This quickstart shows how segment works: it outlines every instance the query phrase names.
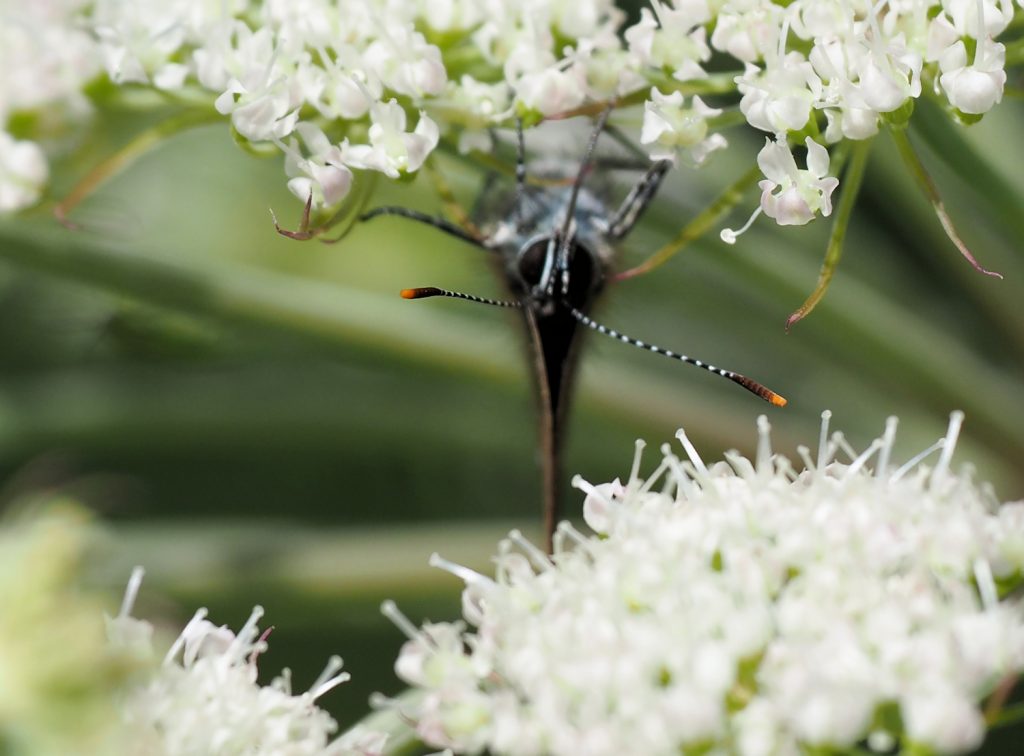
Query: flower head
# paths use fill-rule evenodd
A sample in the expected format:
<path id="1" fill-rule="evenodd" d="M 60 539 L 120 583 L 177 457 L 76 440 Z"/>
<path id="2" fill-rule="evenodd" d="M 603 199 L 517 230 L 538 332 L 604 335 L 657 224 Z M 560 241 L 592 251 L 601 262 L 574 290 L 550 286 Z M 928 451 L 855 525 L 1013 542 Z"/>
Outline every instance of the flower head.
<path id="1" fill-rule="evenodd" d="M 206 609 L 197 611 L 148 678 L 126 691 L 119 707 L 124 726 L 125 752 L 181 756 L 192 754 L 272 754 L 276 756 L 351 756 L 381 752 L 385 736 L 356 729 L 332 741 L 338 723 L 315 703 L 320 696 L 348 679 L 339 657 L 334 657 L 306 693 L 293 694 L 288 670 L 265 687 L 257 683 L 257 657 L 267 649 L 266 639 L 256 626 L 264 611 L 257 606 L 237 634 L 206 619 Z M 142 569 L 135 569 L 119 615 L 107 621 L 111 644 L 142 658 L 154 658 L 152 625 L 130 615 L 142 577 Z"/>
<path id="2" fill-rule="evenodd" d="M 0 213 L 17 210 L 33 205 L 40 197 L 49 175 L 49 169 L 45 154 L 36 143 L 25 140 L 18 140 L 0 130 Z"/>
<path id="3" fill-rule="evenodd" d="M 829 438 L 825 413 L 817 460 L 801 449 L 802 469 L 771 451 L 768 422 L 760 419 L 758 454 L 752 461 L 731 451 L 723 462 L 706 465 L 682 431 L 683 459 L 665 446 L 658 469 L 645 480 L 639 474 L 641 443 L 628 482 L 595 486 L 575 480 L 586 493 L 583 516 L 596 535 L 586 536 L 563 522 L 550 558 L 514 532 L 500 545 L 494 580 L 435 557 L 432 562 L 464 579 L 463 622 L 413 628 L 399 616 L 410 637 L 397 661 L 396 671 L 425 695 L 406 713 L 429 742 L 474 752 L 571 754 L 718 752 L 760 754 L 852 749 L 858 744 L 957 754 L 977 747 L 986 730 L 979 704 L 1001 681 L 1024 670 L 1024 621 L 1019 600 L 999 597 L 1021 581 L 1024 501 L 999 507 L 987 489 L 949 466 L 962 416 L 954 413 L 945 439 L 902 466 L 891 459 L 897 421 L 890 419 L 883 436 L 858 455 L 838 432 Z M 921 460 L 941 449 L 933 468 Z"/>
<path id="4" fill-rule="evenodd" d="M 739 106 L 749 123 L 759 129 L 773 133 L 783 133 L 804 128 L 811 115 L 814 102 L 821 97 L 821 83 L 810 64 L 800 53 L 792 52 L 762 71 L 749 63 L 744 75 L 737 80 L 739 90 L 743 95 Z"/>
<path id="5" fill-rule="evenodd" d="M 825 143 L 869 139 L 885 126 L 903 127 L 927 82 L 969 123 L 1000 102 L 1007 79 L 1006 64 L 1021 57 L 995 38 L 1020 21 L 1021 1 L 998 0 L 652 0 L 631 26 L 613 0 L 292 0 L 59 1 L 33 4 L 28 20 L 0 28 L 5 65 L 0 70 L 0 131 L 51 149 L 47 134 L 23 133 L 11 119 L 29 109 L 31 125 L 78 120 L 90 107 L 84 91 L 100 67 L 111 84 L 158 89 L 162 100 L 195 104 L 206 96 L 244 139 L 283 149 L 289 190 L 322 208 L 336 204 L 348 191 L 351 170 L 374 170 L 394 179 L 415 172 L 439 144 L 465 152 L 490 150 L 493 131 L 540 120 L 635 103 L 655 83 L 662 94 L 647 101 L 639 138 L 657 157 L 673 157 L 684 148 L 698 165 L 713 151 L 727 147 L 723 136 L 704 133 L 710 108 L 696 96 L 738 95 L 745 122 L 783 142 L 797 143 L 809 135 Z M 763 209 L 780 224 L 802 224 L 819 211 L 827 215 L 830 177 L 819 183 L 795 181 L 796 190 L 764 194 Z M 0 176 L 0 212 L 24 208 L 38 199 L 46 174 L 34 169 L 30 178 Z M 340 157 L 311 149 L 301 132 L 314 129 L 328 136 Z M 415 132 L 405 132 L 404 117 L 422 114 Z M 36 118 L 43 109 L 66 111 L 61 118 Z M 722 75 L 742 65 L 745 73 Z"/>
<path id="6" fill-rule="evenodd" d="M 385 104 L 375 104 L 371 109 L 372 124 L 369 130 L 370 145 L 342 145 L 341 158 L 345 164 L 354 168 L 378 170 L 392 178 L 397 178 L 401 173 L 417 171 L 428 155 L 438 143 L 439 133 L 437 124 L 424 113 L 420 113 L 417 125 L 412 132 L 406 132 L 406 113 L 394 99 Z"/>
<path id="7" fill-rule="evenodd" d="M 1001 100 L 1006 78 L 1004 69 L 1005 47 L 990 40 L 982 40 L 977 43 L 976 53 L 973 63 L 968 64 L 966 49 L 962 41 L 958 40 L 940 56 L 939 63 L 942 72 L 939 81 L 951 104 L 965 114 L 984 114 Z"/>
<path id="8" fill-rule="evenodd" d="M 678 91 L 666 96 L 656 88 L 651 88 L 651 99 L 645 103 L 644 120 L 640 139 L 641 144 L 649 145 L 652 159 L 674 159 L 677 148 L 688 149 L 693 160 L 698 165 L 704 162 L 712 151 L 727 147 L 726 139 L 720 134 L 708 134 L 707 119 L 721 113 L 721 109 L 709 108 L 698 95 L 693 97 L 690 107 L 686 107 L 682 93 Z"/>
<path id="9" fill-rule="evenodd" d="M 352 179 L 352 172 L 343 162 L 340 148 L 330 143 L 327 137 L 312 123 L 300 122 L 295 129 L 303 139 L 310 157 L 304 157 L 293 140 L 291 144 L 283 147 L 286 154 L 286 171 L 290 178 L 288 188 L 294 195 L 304 200 L 312 197 L 312 205 L 318 208 L 336 206 L 348 193 Z"/>
<path id="10" fill-rule="evenodd" d="M 787 144 L 783 141 L 767 141 L 758 156 L 758 164 L 766 178 L 758 183 L 762 191 L 761 208 L 765 214 L 774 219 L 781 225 L 802 225 L 811 221 L 819 211 L 824 217 L 831 214 L 831 194 L 838 185 L 838 180 L 827 175 L 829 168 L 829 156 L 825 148 L 808 137 L 805 141 L 807 148 L 807 169 L 799 169 Z"/>

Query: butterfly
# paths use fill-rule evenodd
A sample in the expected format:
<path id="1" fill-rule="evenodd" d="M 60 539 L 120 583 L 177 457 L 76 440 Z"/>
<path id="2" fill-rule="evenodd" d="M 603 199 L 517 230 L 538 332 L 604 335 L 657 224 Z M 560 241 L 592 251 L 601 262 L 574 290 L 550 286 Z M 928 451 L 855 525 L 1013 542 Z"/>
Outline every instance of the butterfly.
<path id="1" fill-rule="evenodd" d="M 616 209 L 610 208 L 601 194 L 588 188 L 585 180 L 592 171 L 596 146 L 610 113 L 610 107 L 598 117 L 575 175 L 560 181 L 550 175 L 536 181 L 528 180 L 523 129 L 517 122 L 516 178 L 514 187 L 488 192 L 480 206 L 484 209 L 476 228 L 469 229 L 447 220 L 402 207 L 388 206 L 374 208 L 360 216 L 363 221 L 384 215 L 399 216 L 427 224 L 495 255 L 499 271 L 511 298 L 499 300 L 433 287 L 405 289 L 400 294 L 407 299 L 445 297 L 520 310 L 531 347 L 540 415 L 545 532 L 548 549 L 561 514 L 559 490 L 562 479 L 561 456 L 571 392 L 583 330 L 590 329 L 623 342 L 708 371 L 732 381 L 774 405 L 785 406 L 786 399 L 752 379 L 671 350 L 649 344 L 597 323 L 589 316 L 608 279 L 618 245 L 629 235 L 655 196 L 673 162 L 664 159 L 651 163 Z"/>

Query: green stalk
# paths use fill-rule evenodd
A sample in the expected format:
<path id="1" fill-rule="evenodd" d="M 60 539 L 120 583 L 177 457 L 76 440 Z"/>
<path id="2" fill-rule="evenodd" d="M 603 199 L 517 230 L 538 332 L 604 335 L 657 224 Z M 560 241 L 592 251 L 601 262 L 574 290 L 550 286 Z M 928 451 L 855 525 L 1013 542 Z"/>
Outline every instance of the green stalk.
<path id="1" fill-rule="evenodd" d="M 975 270 L 986 275 L 1002 279 L 1002 274 L 986 269 L 980 265 L 970 250 L 960 237 L 946 209 L 936 186 L 910 143 L 904 129 L 891 129 L 890 133 L 900 155 L 911 174 L 927 197 L 933 208 L 946 235 Z"/>
<path id="2" fill-rule="evenodd" d="M 955 123 L 946 112 L 923 98 L 911 122 L 914 135 L 925 143 L 936 158 L 942 161 L 957 175 L 966 180 L 983 197 L 983 206 L 990 208 L 999 218 L 1001 224 L 1015 231 L 1018 236 L 1024 238 L 1024 220 L 1020 212 L 1024 198 L 1014 185 L 1006 180 L 977 149 L 967 135 L 966 128 Z M 1009 86 L 1005 93 L 1012 94 Z"/>
<path id="3" fill-rule="evenodd" d="M 220 120 L 224 117 L 212 109 L 186 111 L 140 133 L 119 150 L 115 152 L 94 168 L 79 181 L 66 197 L 56 204 L 53 210 L 54 214 L 61 223 L 70 227 L 76 227 L 67 217 L 83 200 L 87 198 L 108 180 L 116 175 L 166 139 L 183 131 Z"/>
<path id="4" fill-rule="evenodd" d="M 800 307 L 787 318 L 785 327 L 787 331 L 811 312 L 825 295 L 841 258 L 846 234 L 854 206 L 862 184 L 872 140 L 855 141 L 849 165 L 843 175 L 842 190 L 825 256 L 815 288 Z"/>

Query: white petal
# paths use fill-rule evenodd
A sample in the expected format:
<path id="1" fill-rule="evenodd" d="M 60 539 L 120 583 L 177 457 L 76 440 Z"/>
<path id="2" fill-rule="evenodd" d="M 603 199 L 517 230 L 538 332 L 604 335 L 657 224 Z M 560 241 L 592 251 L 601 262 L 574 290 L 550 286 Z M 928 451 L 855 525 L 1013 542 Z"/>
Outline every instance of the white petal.
<path id="1" fill-rule="evenodd" d="M 785 141 L 776 141 L 766 138 L 765 145 L 758 154 L 757 162 L 764 176 L 778 185 L 791 180 L 797 174 L 797 167 L 791 151 Z"/>
<path id="2" fill-rule="evenodd" d="M 820 144 L 809 137 L 805 138 L 805 144 L 807 148 L 807 165 L 808 169 L 812 175 L 818 178 L 823 178 L 828 174 L 830 163 L 829 154 L 825 147 Z"/>

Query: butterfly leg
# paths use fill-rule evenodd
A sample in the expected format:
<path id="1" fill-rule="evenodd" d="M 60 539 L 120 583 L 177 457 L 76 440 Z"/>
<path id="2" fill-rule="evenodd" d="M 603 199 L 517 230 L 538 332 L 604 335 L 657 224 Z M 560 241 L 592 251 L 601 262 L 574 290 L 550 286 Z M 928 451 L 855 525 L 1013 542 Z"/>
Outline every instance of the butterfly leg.
<path id="1" fill-rule="evenodd" d="M 481 238 L 458 225 L 443 218 L 400 206 L 382 206 L 374 208 L 360 216 L 359 221 L 367 221 L 380 216 L 388 215 L 401 217 L 431 226 L 443 232 L 483 249 L 489 249 Z"/>
<path id="2" fill-rule="evenodd" d="M 670 160 L 661 160 L 652 164 L 641 178 L 633 187 L 609 223 L 607 233 L 610 239 L 618 241 L 626 237 L 633 228 L 656 194 L 665 175 L 672 165 Z"/>

